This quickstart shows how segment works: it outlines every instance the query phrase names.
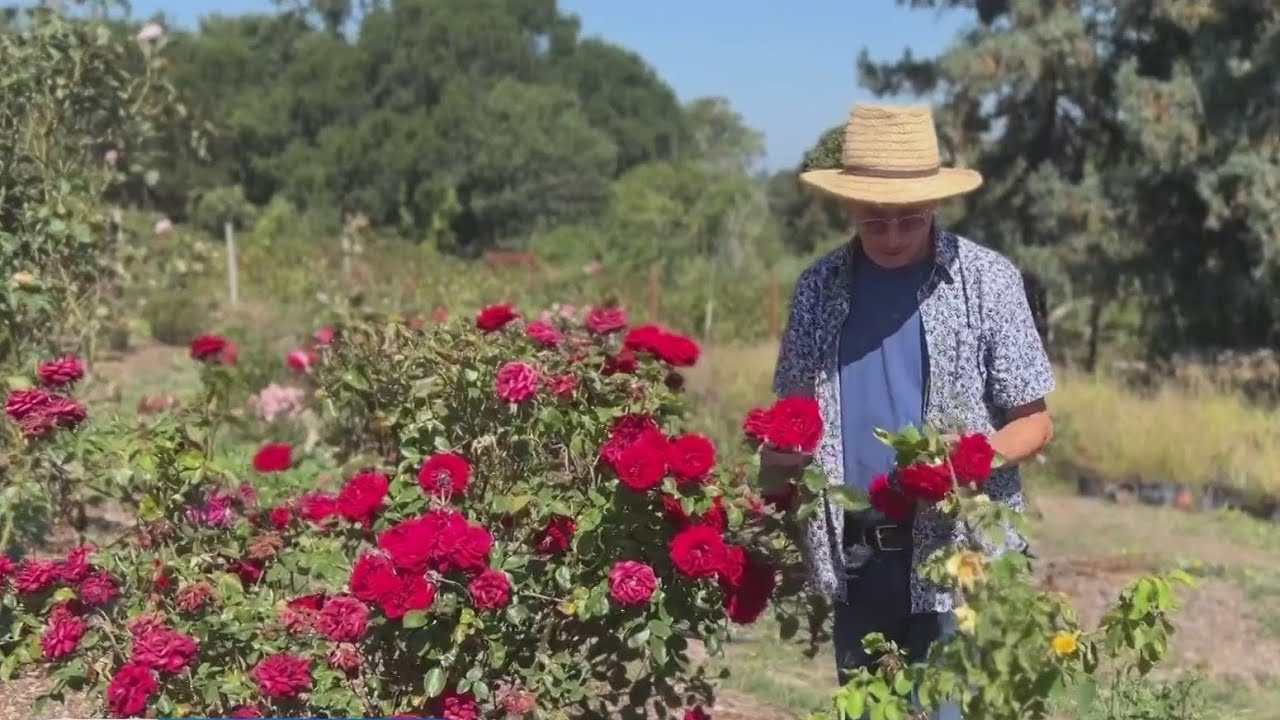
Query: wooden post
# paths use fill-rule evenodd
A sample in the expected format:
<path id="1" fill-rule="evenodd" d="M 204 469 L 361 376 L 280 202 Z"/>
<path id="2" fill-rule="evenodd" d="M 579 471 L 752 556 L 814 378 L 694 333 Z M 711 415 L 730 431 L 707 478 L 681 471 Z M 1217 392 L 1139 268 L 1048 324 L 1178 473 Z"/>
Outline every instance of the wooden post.
<path id="1" fill-rule="evenodd" d="M 238 281 L 235 239 L 233 226 L 231 222 L 224 222 L 224 235 L 226 247 L 226 254 L 229 300 L 230 305 L 235 306 L 238 302 Z"/>
<path id="2" fill-rule="evenodd" d="M 659 266 L 655 263 L 650 269 L 649 280 L 649 321 L 655 323 L 659 322 L 660 302 Z"/>
<path id="3" fill-rule="evenodd" d="M 780 336 L 780 316 L 778 280 L 776 276 L 771 274 L 768 283 L 768 326 L 769 336 L 771 340 L 777 340 Z"/>
<path id="4" fill-rule="evenodd" d="M 352 242 L 350 234 L 345 227 L 340 237 L 341 261 L 341 275 L 344 285 L 349 286 L 351 282 L 352 268 Z"/>

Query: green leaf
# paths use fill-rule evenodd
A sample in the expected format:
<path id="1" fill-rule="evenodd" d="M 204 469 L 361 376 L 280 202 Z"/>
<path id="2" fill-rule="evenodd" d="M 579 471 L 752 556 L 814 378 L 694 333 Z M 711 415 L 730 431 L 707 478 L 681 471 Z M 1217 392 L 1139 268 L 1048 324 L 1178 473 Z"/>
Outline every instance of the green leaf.
<path id="1" fill-rule="evenodd" d="M 436 667 L 427 672 L 424 678 L 423 683 L 424 690 L 428 698 L 434 698 L 440 695 L 444 688 L 446 679 L 443 671 L 440 667 Z"/>
<path id="2" fill-rule="evenodd" d="M 407 612 L 402 619 L 401 623 L 402 627 L 409 629 L 424 627 L 428 621 L 428 616 L 426 612 L 416 610 Z"/>

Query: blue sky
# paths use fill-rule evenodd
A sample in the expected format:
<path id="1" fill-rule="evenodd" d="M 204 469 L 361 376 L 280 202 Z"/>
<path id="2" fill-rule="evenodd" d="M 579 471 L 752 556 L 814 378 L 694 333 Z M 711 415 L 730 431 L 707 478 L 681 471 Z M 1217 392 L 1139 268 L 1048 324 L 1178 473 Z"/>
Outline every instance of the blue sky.
<path id="1" fill-rule="evenodd" d="M 852 103 L 869 97 L 857 84 L 855 58 L 864 46 L 877 58 L 895 58 L 908 46 L 918 55 L 933 55 L 957 35 L 964 20 L 962 16 L 901 8 L 892 0 L 560 0 L 559 7 L 580 17 L 584 34 L 599 36 L 639 52 L 672 85 L 682 100 L 708 95 L 726 96 L 749 125 L 765 132 L 769 169 L 793 166 L 821 131 L 844 120 Z M 144 19 L 161 10 L 171 22 L 191 27 L 200 16 L 211 13 L 232 14 L 272 9 L 271 0 L 132 0 L 134 18 Z"/>

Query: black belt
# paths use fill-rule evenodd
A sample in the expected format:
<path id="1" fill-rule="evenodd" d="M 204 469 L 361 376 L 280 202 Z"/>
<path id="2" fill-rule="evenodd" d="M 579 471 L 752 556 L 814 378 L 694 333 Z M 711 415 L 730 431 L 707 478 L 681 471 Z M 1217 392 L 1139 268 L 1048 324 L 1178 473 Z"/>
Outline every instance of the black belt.
<path id="1" fill-rule="evenodd" d="M 855 546 L 870 547 L 873 551 L 886 553 L 908 551 L 912 546 L 912 528 L 910 524 L 897 523 L 889 520 L 877 512 L 868 510 L 845 513 L 843 538 L 845 549 Z"/>

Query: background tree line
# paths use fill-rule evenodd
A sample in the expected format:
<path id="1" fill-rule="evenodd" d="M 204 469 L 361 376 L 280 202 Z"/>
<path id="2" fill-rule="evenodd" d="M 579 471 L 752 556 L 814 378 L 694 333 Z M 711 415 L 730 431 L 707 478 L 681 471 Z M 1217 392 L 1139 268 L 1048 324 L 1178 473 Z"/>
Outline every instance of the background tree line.
<path id="1" fill-rule="evenodd" d="M 532 250 L 554 264 L 601 263 L 638 272 L 659 265 L 664 278 L 701 273 L 711 281 L 773 273 L 788 281 L 816 253 L 831 247 L 846 232 L 838 210 L 797 188 L 797 170 L 838 163 L 840 117 L 791 171 L 760 173 L 763 141 L 720 97 L 683 102 L 641 56 L 603 40 L 582 37 L 578 21 L 550 0 L 298 0 L 265 14 L 207 17 L 193 30 L 169 30 L 165 69 L 190 113 L 166 126 L 152 175 L 115 184 L 109 199 L 213 229 L 229 219 L 243 221 L 282 200 L 331 229 L 362 212 L 380 232 L 463 258 L 494 249 Z M 939 7 L 965 13 L 972 22 L 938 58 L 858 59 L 863 84 L 876 94 L 933 101 L 947 158 L 979 168 L 988 179 L 983 190 L 946 212 L 953 228 L 1004 251 L 1048 285 L 1054 345 L 1064 359 L 1094 366 L 1101 352 L 1162 357 L 1185 351 L 1270 346 L 1280 337 L 1277 248 L 1280 239 L 1280 6 L 1269 0 L 901 0 L 921 10 L 922 28 Z"/>

